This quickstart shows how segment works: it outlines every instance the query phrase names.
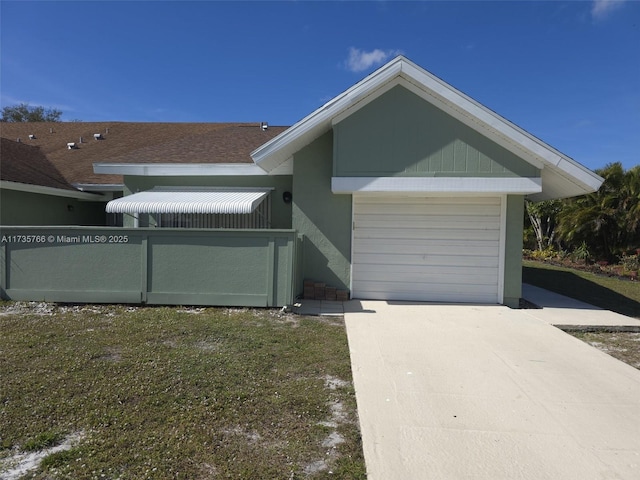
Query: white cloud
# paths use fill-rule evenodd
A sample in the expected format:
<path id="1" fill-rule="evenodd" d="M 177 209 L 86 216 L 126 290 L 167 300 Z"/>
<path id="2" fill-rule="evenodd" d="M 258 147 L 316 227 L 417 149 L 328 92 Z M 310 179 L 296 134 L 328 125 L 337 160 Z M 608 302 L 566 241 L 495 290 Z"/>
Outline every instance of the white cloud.
<path id="1" fill-rule="evenodd" d="M 592 4 L 591 13 L 592 17 L 597 20 L 603 19 L 608 16 L 611 12 L 621 6 L 626 0 L 594 0 Z"/>
<path id="2" fill-rule="evenodd" d="M 368 69 L 373 66 L 377 66 L 383 63 L 390 58 L 401 53 L 399 50 L 387 50 L 375 49 L 369 52 L 364 51 L 354 47 L 350 47 L 348 57 L 345 63 L 347 69 L 352 72 L 360 72 Z"/>

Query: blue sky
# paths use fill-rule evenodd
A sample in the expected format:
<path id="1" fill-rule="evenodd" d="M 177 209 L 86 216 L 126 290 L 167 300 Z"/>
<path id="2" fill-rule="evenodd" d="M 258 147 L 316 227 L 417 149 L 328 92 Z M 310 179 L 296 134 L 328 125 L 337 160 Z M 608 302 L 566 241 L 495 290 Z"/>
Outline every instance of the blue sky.
<path id="1" fill-rule="evenodd" d="M 587 1 L 314 2 L 108 1 L 1 1 L 0 6 L 1 37 L 0 106 L 24 102 L 63 110 L 63 120 L 181 122 L 267 121 L 273 125 L 292 125 L 399 53 L 591 169 L 618 160 L 627 168 L 640 164 L 640 2 L 631 0 Z"/>

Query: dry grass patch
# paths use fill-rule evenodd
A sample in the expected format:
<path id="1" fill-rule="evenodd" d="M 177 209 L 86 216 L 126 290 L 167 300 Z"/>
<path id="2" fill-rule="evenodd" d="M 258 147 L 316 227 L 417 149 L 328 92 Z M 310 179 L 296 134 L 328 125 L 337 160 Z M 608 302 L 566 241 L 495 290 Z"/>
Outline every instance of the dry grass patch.
<path id="1" fill-rule="evenodd" d="M 74 478 L 284 478 L 365 478 L 365 473 L 345 329 L 315 318 L 293 317 L 270 310 L 147 308 L 6 303 L 0 306 L 0 372 L 0 478 L 7 471 L 9 460 L 29 448 L 46 448 L 76 432 L 83 432 L 82 440 L 69 449 L 48 455 L 28 477 L 37 479 Z"/>
<path id="2" fill-rule="evenodd" d="M 632 366 L 637 369 L 640 369 L 640 333 L 632 332 L 578 332 L 572 331 L 571 334 L 594 347 Z"/>

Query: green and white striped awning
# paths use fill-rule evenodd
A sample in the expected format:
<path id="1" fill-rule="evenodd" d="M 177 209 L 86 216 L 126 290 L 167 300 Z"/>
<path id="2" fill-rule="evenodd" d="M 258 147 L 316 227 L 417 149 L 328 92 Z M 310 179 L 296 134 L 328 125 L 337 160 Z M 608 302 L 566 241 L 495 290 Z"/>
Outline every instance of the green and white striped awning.
<path id="1" fill-rule="evenodd" d="M 245 214 L 252 213 L 270 192 L 273 188 L 229 188 L 207 187 L 155 187 L 150 190 L 137 193 L 107 202 L 106 213 L 125 213 L 129 214 L 144 213 L 186 213 L 209 214 Z"/>

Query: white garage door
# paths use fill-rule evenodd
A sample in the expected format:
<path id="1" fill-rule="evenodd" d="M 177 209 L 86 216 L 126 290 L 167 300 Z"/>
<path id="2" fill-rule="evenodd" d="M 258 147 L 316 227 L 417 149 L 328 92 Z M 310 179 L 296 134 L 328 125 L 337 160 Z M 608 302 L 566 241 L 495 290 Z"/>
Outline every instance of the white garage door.
<path id="1" fill-rule="evenodd" d="M 352 264 L 352 294 L 353 298 L 444 302 L 499 303 L 498 291 L 500 259 L 501 198 L 390 197 L 362 196 L 354 195 L 354 222 Z"/>

